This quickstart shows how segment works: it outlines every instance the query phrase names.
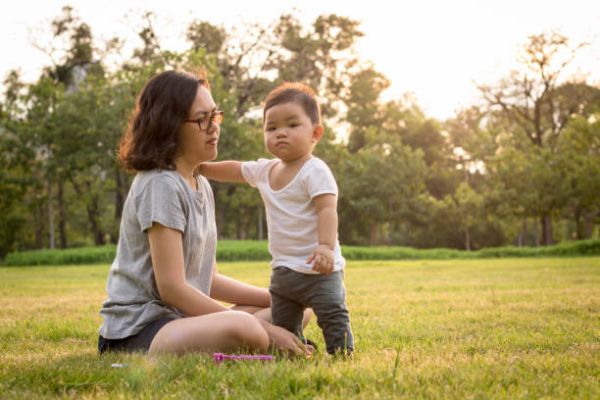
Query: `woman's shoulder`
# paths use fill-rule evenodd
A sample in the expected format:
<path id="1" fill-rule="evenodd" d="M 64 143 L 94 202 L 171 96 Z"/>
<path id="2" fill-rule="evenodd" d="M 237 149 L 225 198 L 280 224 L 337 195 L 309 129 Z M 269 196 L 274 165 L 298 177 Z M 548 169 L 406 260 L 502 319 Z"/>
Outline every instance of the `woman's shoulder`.
<path id="1" fill-rule="evenodd" d="M 190 196 L 186 193 L 185 182 L 176 171 L 162 170 L 152 170 L 148 171 L 138 172 L 132 183 L 130 191 L 131 200 L 137 210 L 139 210 L 157 207 L 166 209 L 172 207 L 185 210 L 189 207 L 190 201 Z"/>
<path id="2" fill-rule="evenodd" d="M 200 174 L 196 174 L 198 175 L 195 175 L 200 188 L 204 188 L 209 191 L 212 192 L 212 188 L 211 188 L 209 180 L 204 176 Z"/>
<path id="3" fill-rule="evenodd" d="M 178 190 L 182 189 L 176 172 L 168 170 L 157 170 L 141 171 L 137 173 L 132 183 L 132 188 L 134 193 L 138 194 L 150 187 L 156 187 L 174 190 Z"/>

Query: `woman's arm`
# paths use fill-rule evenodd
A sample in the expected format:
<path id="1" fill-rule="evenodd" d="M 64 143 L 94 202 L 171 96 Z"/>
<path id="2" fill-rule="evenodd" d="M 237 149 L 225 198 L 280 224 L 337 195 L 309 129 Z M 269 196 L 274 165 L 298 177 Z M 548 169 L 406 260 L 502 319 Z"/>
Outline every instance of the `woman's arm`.
<path id="1" fill-rule="evenodd" d="M 246 183 L 241 171 L 241 162 L 235 161 L 224 161 L 220 162 L 206 162 L 201 164 L 197 169 L 199 173 L 209 179 L 224 182 L 229 182 Z"/>
<path id="2" fill-rule="evenodd" d="M 217 300 L 239 305 L 248 305 L 260 307 L 270 307 L 270 295 L 267 289 L 247 284 L 220 274 L 215 266 L 211 288 L 211 297 Z"/>
<path id="3" fill-rule="evenodd" d="M 167 304 L 176 308 L 188 316 L 195 316 L 230 310 L 188 284 L 185 279 L 184 264 L 181 232 L 164 226 L 155 222 L 148 232 L 151 255 L 154 273 L 160 297 Z"/>
<path id="4" fill-rule="evenodd" d="M 195 316 L 231 310 L 192 287 L 185 281 L 181 233 L 174 230 L 155 223 L 148 231 L 154 272 L 160 296 L 164 302 L 175 307 L 186 315 Z M 257 319 L 269 336 L 269 347 L 297 355 L 309 354 L 311 349 L 304 345 L 295 335 L 288 331 L 264 321 Z M 261 289 L 215 274 L 218 290 L 232 290 L 234 293 L 232 297 L 226 296 L 226 300 L 245 299 L 249 301 L 263 301 L 268 295 L 267 307 L 270 300 L 268 293 L 265 289 Z"/>

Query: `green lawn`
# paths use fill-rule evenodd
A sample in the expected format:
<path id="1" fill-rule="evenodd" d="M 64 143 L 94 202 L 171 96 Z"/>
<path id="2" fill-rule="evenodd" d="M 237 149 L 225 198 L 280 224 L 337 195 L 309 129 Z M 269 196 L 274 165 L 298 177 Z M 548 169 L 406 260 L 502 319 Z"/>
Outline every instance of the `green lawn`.
<path id="1" fill-rule="evenodd" d="M 0 398 L 76 397 L 81 398 L 359 398 L 557 398 L 600 399 L 600 257 L 505 259 L 486 260 L 350 262 L 346 274 L 347 291 L 357 349 L 356 357 L 351 361 L 332 360 L 321 353 L 308 360 L 280 360 L 269 364 L 243 363 L 216 366 L 206 354 L 150 359 L 140 356 L 112 355 L 100 358 L 96 353 L 97 329 L 100 323 L 98 309 L 103 299 L 108 265 L 51 267 L 0 268 Z M 220 264 L 220 271 L 253 284 L 267 285 L 269 272 L 266 262 Z M 306 332 L 323 350 L 323 341 L 314 321 Z M 125 368 L 111 368 L 112 363 L 126 364 Z"/>

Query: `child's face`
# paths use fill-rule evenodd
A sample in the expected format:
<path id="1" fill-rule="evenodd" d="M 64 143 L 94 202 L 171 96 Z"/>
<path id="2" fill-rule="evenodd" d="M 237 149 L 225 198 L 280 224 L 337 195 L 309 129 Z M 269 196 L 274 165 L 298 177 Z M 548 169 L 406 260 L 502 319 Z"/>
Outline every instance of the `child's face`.
<path id="1" fill-rule="evenodd" d="M 311 153 L 314 146 L 318 141 L 322 135 L 324 129 L 319 125 L 313 124 L 310 118 L 299 104 L 291 102 L 276 105 L 268 109 L 265 115 L 264 133 L 265 137 L 265 144 L 270 153 L 284 161 L 292 161 L 303 157 Z"/>

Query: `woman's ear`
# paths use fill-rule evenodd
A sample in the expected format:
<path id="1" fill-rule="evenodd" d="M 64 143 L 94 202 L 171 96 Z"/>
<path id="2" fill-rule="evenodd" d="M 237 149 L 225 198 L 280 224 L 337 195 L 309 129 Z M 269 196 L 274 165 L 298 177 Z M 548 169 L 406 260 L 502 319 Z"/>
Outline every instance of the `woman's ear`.
<path id="1" fill-rule="evenodd" d="M 314 126 L 313 131 L 312 139 L 313 143 L 317 143 L 322 137 L 324 133 L 324 129 L 322 125 L 318 124 Z"/>

